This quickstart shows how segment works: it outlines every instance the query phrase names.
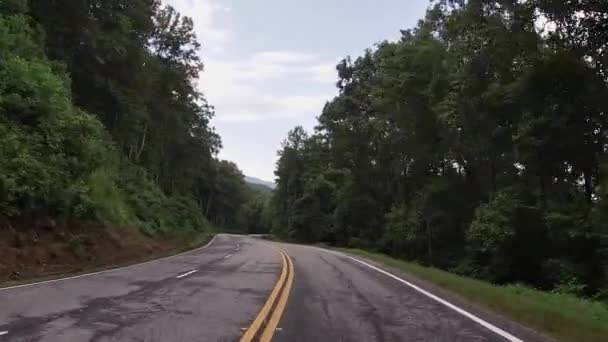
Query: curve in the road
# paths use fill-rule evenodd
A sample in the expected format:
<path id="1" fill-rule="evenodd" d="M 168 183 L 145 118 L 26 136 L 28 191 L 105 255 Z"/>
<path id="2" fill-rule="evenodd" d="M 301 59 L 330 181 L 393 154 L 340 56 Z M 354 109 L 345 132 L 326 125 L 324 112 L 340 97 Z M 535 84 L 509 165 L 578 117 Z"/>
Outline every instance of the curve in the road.
<path id="1" fill-rule="evenodd" d="M 281 318 L 286 307 L 289 295 L 293 284 L 294 274 L 294 268 L 293 263 L 290 257 L 284 252 L 281 253 L 287 258 L 288 275 L 282 294 L 262 335 L 260 341 L 265 342 L 270 341 L 277 330 L 277 327 Z"/>
<path id="2" fill-rule="evenodd" d="M 385 275 L 401 283 L 410 287 L 420 293 L 436 301 L 453 310 L 479 324 L 487 329 L 511 342 L 523 342 L 523 340 L 516 337 L 509 333 L 486 321 L 459 307 L 415 285 L 389 272 L 356 258 L 343 254 L 339 254 Z"/>
<path id="3" fill-rule="evenodd" d="M 266 243 L 242 236 L 220 234 L 208 248 L 195 250 L 179 256 L 102 272 L 15 288 L 0 291 L 0 341 L 28 342 L 41 341 L 61 341 L 100 342 L 141 340 L 152 341 L 236 341 L 243 335 L 241 328 L 250 324 L 253 317 L 257 315 L 273 288 L 281 271 L 282 256 Z"/>
<path id="4" fill-rule="evenodd" d="M 160 261 L 177 257 L 188 254 L 195 253 L 212 245 L 218 235 L 214 235 L 210 241 L 203 246 L 180 253 L 160 258 L 138 263 L 136 263 L 124 266 L 114 267 L 99 271 L 71 276 L 37 282 L 28 283 L 24 284 L 6 287 L 0 287 L 0 291 L 10 290 L 14 289 L 34 286 L 58 282 L 75 279 L 97 275 L 106 273 L 114 271 L 120 269 L 126 269 L 132 267 L 140 266 Z"/>
<path id="5" fill-rule="evenodd" d="M 241 342 L 250 342 L 254 341 L 267 342 L 271 340 L 275 333 L 286 306 L 293 282 L 294 276 L 294 272 L 293 263 L 288 255 L 277 248 L 282 258 L 282 269 L 278 280 L 262 308 L 252 323 L 240 339 Z"/>

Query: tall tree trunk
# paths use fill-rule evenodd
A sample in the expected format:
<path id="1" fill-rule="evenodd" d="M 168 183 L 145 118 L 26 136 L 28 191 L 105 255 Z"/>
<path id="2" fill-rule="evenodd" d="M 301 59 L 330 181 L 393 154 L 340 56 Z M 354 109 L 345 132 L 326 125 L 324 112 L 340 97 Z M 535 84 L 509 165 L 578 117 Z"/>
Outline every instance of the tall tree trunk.
<path id="1" fill-rule="evenodd" d="M 540 195 L 540 199 L 541 211 L 543 212 L 546 210 L 547 206 L 547 191 L 545 181 L 545 179 L 542 174 L 543 173 L 539 173 L 538 178 L 539 176 Z"/>
<path id="2" fill-rule="evenodd" d="M 136 162 L 139 163 L 142 154 L 145 146 L 147 134 L 148 132 L 148 123 L 146 123 L 144 129 L 143 135 L 141 141 L 140 146 L 137 153 L 136 158 Z"/>
<path id="3" fill-rule="evenodd" d="M 496 176 L 497 172 L 496 165 L 496 159 L 497 158 L 493 157 L 490 165 L 491 179 L 491 185 L 492 193 L 491 197 L 493 197 L 497 190 L 497 185 Z"/>
<path id="4" fill-rule="evenodd" d="M 588 217 L 591 212 L 593 204 L 593 190 L 594 192 L 593 181 L 591 171 L 590 169 L 584 172 L 584 181 L 585 197 L 587 205 L 586 212 L 586 216 Z"/>
<path id="5" fill-rule="evenodd" d="M 432 229 L 430 224 L 428 220 L 424 220 L 426 226 L 427 238 L 427 251 L 429 262 L 432 266 L 433 262 L 432 245 Z"/>
<path id="6" fill-rule="evenodd" d="M 213 198 L 213 189 L 212 189 L 209 196 L 209 199 L 208 199 L 205 211 L 205 217 L 209 219 L 209 213 L 211 205 Z"/>

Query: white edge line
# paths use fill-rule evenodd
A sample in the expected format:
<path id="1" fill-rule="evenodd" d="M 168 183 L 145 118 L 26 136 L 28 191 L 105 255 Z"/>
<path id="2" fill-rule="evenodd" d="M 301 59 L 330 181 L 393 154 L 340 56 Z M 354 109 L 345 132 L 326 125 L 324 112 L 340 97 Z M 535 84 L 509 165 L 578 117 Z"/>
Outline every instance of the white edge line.
<path id="1" fill-rule="evenodd" d="M 158 259 L 148 261 L 141 263 L 134 264 L 121 267 L 113 268 L 96 272 L 83 274 L 64 278 L 55 279 L 39 282 L 19 285 L 8 287 L 0 288 L 0 292 L 6 290 L 8 290 L 26 287 L 34 286 L 51 283 L 64 281 L 106 273 L 114 271 L 147 264 L 180 256 L 191 253 L 193 253 L 208 247 L 214 242 L 217 235 L 214 235 L 212 239 L 205 245 L 196 249 L 165 257 Z"/>
<path id="2" fill-rule="evenodd" d="M 229 254 L 225 256 L 224 259 L 227 259 L 231 257 L 232 255 L 233 254 Z"/>
<path id="3" fill-rule="evenodd" d="M 8 334 L 8 331 L 0 331 L 0 336 Z"/>
<path id="4" fill-rule="evenodd" d="M 501 336 L 511 342 L 522 342 L 524 341 L 482 319 L 455 305 L 401 278 L 391 273 L 358 259 L 342 253 L 321 248 L 315 247 L 315 248 L 353 260 L 372 269 L 396 280 L 408 286 L 426 296 L 442 304 L 481 325 L 491 331 Z"/>
<path id="5" fill-rule="evenodd" d="M 180 279 L 187 276 L 197 272 L 197 270 L 194 270 L 187 272 L 176 277 L 178 279 Z"/>

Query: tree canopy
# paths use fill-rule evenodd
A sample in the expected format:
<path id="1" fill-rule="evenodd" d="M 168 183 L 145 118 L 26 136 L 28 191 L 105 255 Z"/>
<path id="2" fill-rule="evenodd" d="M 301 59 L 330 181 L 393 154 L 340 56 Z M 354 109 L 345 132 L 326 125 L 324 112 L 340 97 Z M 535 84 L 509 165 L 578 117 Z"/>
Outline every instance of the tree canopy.
<path id="1" fill-rule="evenodd" d="M 28 217 L 45 216 L 68 220 L 87 220 L 115 225 L 136 226 L 151 234 L 205 229 L 209 223 L 221 225 L 232 223 L 247 199 L 244 194 L 246 189 L 242 174 L 236 165 L 216 158 L 222 143 L 210 123 L 215 111 L 196 86 L 198 76 L 203 70 L 199 43 L 193 29 L 193 22 L 170 6 L 164 6 L 157 0 L 90 0 L 49 1 L 45 0 L 11 0 L 0 2 L 0 219 L 15 221 Z"/>
<path id="2" fill-rule="evenodd" d="M 277 188 L 270 203 L 274 234 L 301 241 L 318 241 L 376 250 L 501 283 L 522 282 L 541 288 L 593 296 L 606 296 L 608 236 L 605 203 L 607 149 L 606 138 L 608 99 L 606 68 L 608 3 L 588 1 L 441 0 L 432 2 L 425 17 L 414 29 L 403 30 L 399 41 L 384 41 L 355 59 L 347 57 L 337 65 L 339 94 L 325 105 L 312 134 L 298 127 L 291 131 L 282 147 L 276 169 Z"/>

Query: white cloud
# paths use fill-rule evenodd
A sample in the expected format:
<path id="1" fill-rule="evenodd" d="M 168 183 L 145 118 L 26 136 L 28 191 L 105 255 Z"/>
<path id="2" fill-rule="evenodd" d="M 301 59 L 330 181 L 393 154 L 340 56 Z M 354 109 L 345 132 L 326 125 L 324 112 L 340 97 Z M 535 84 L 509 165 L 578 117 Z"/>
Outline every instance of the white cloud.
<path id="1" fill-rule="evenodd" d="M 231 7 L 227 6 L 224 6 L 220 4 L 216 3 L 215 2 L 212 6 L 214 10 L 225 12 L 229 12 L 231 11 Z"/>
<path id="2" fill-rule="evenodd" d="M 223 122 L 244 122 L 259 121 L 271 119 L 281 119 L 298 117 L 302 115 L 315 116 L 320 110 L 327 99 L 327 96 L 287 96 L 283 97 L 270 95 L 265 95 L 249 88 L 248 95 L 239 97 L 237 101 L 232 102 L 228 101 L 222 103 L 221 107 L 218 111 L 218 115 L 216 119 Z"/>
<path id="3" fill-rule="evenodd" d="M 320 113 L 324 105 L 335 93 L 333 85 L 336 78 L 335 65 L 338 60 L 327 60 L 316 54 L 283 49 L 279 46 L 260 51 L 250 51 L 246 54 L 247 45 L 233 39 L 240 35 L 229 26 L 234 12 L 220 0 L 161 0 L 175 7 L 182 14 L 193 18 L 197 35 L 202 45 L 202 58 L 206 70 L 200 75 L 199 88 L 216 110 L 215 124 L 224 142 L 224 147 L 220 154 L 222 158 L 236 161 L 246 174 L 272 179 L 272 171 L 276 157 L 276 151 L 289 128 L 299 124 L 309 128 L 314 125 L 314 117 Z M 265 127 L 263 134 L 256 133 L 255 138 L 245 136 L 244 127 Z M 231 54 L 235 51 L 242 51 L 238 54 Z"/>
<path id="4" fill-rule="evenodd" d="M 306 115 L 317 115 L 328 97 L 322 94 L 304 95 L 299 94 L 277 95 L 260 90 L 261 86 L 271 87 L 276 86 L 278 91 L 295 82 L 311 83 L 316 82 L 325 86 L 333 84 L 335 80 L 335 61 L 324 61 L 316 54 L 278 49 L 255 52 L 248 56 L 227 57 L 226 49 L 232 41 L 233 34 L 228 28 L 220 26 L 217 16 L 230 15 L 231 9 L 219 0 L 163 0 L 164 3 L 172 5 L 182 14 L 193 18 L 197 35 L 203 47 L 203 59 L 205 66 L 205 71 L 200 78 L 199 86 L 211 104 L 215 105 L 217 115 L 216 120 L 229 121 L 247 121 Z"/>
<path id="5" fill-rule="evenodd" d="M 295 52 L 279 51 L 267 51 L 258 53 L 242 61 L 224 61 L 210 59 L 206 61 L 206 71 L 201 75 L 200 86 L 210 102 L 216 107 L 217 116 L 215 120 L 224 121 L 255 121 L 271 119 L 297 117 L 302 115 L 313 116 L 319 114 L 324 104 L 330 97 L 326 94 L 310 94 L 302 95 L 298 93 L 283 95 L 275 95 L 284 92 L 280 91 L 269 93 L 261 90 L 262 86 L 275 85 L 277 90 L 294 82 L 303 82 L 307 84 L 320 83 L 325 86 L 333 84 L 335 78 L 334 64 L 320 61 L 316 55 Z"/>
<path id="6" fill-rule="evenodd" d="M 207 59 L 205 63 L 208 67 L 203 77 L 212 78 L 222 75 L 230 79 L 235 78 L 239 80 L 261 81 L 265 80 L 295 78 L 298 80 L 324 82 L 329 83 L 335 81 L 335 63 L 331 62 L 322 62 L 315 55 L 295 52 L 287 52 L 283 51 L 279 52 L 266 51 L 253 54 L 251 57 L 238 61 L 231 61 L 212 59 Z"/>
<path id="7" fill-rule="evenodd" d="M 337 62 L 335 63 L 328 63 L 312 65 L 305 67 L 306 72 L 310 73 L 310 74 L 315 81 L 325 84 L 334 84 L 337 80 L 337 75 L 336 66 Z"/>
<path id="8" fill-rule="evenodd" d="M 260 63 L 265 64 L 269 63 L 288 64 L 293 64 L 306 63 L 313 62 L 319 58 L 316 54 L 303 53 L 291 51 L 265 51 L 261 52 L 258 52 L 253 55 L 252 60 L 256 63 Z"/>
<path id="9" fill-rule="evenodd" d="M 203 49 L 209 49 L 214 52 L 221 52 L 226 44 L 229 42 L 232 36 L 228 30 L 219 27 L 216 22 L 217 14 L 221 12 L 229 12 L 231 8 L 220 5 L 217 1 L 211 0 L 162 0 L 163 4 L 168 4 L 172 6 L 180 13 L 193 19 L 196 33 L 199 40 L 203 45 Z"/>

